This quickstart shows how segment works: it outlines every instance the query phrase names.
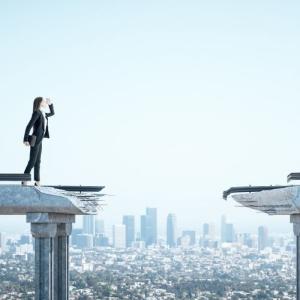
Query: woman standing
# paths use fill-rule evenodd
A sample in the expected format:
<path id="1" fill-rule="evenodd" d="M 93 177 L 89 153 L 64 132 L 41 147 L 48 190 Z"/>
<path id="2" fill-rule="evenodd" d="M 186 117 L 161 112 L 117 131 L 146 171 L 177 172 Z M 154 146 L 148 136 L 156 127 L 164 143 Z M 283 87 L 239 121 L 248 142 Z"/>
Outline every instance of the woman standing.
<path id="1" fill-rule="evenodd" d="M 48 124 L 48 117 L 54 116 L 54 107 L 49 98 L 38 97 L 34 99 L 33 106 L 33 111 L 31 119 L 26 127 L 23 141 L 26 146 L 30 146 L 30 157 L 24 173 L 30 173 L 34 166 L 34 174 L 35 186 L 40 186 L 40 168 L 42 148 L 42 141 L 44 137 L 49 138 L 50 137 L 49 133 Z M 51 113 L 45 113 L 45 109 L 48 105 Z M 26 186 L 29 182 L 25 181 L 21 183 Z M 31 129 L 32 127 L 33 129 L 32 135 L 29 134 Z"/>

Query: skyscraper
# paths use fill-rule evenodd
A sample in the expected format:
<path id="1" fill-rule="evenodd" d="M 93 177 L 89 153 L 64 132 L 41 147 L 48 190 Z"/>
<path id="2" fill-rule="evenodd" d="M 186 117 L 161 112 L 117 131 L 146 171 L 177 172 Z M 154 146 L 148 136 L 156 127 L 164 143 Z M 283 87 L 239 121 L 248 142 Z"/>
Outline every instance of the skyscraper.
<path id="1" fill-rule="evenodd" d="M 231 243 L 235 242 L 235 233 L 233 224 L 229 223 L 225 223 L 225 235 L 224 240 L 225 238 L 224 242 Z"/>
<path id="2" fill-rule="evenodd" d="M 121 224 L 115 224 L 117 225 L 113 225 L 113 246 L 116 248 L 125 248 L 126 246 L 126 230 L 125 225 Z"/>
<path id="3" fill-rule="evenodd" d="M 72 229 L 71 238 L 71 242 L 72 246 L 78 246 L 78 235 L 82 234 L 82 229 L 80 228 L 74 228 Z"/>
<path id="4" fill-rule="evenodd" d="M 146 215 L 141 216 L 141 239 L 145 242 L 146 246 L 152 245 L 157 243 L 157 209 L 155 208 L 146 208 Z"/>
<path id="5" fill-rule="evenodd" d="M 203 226 L 203 238 L 206 239 L 215 239 L 215 225 L 212 223 L 204 223 Z"/>
<path id="6" fill-rule="evenodd" d="M 146 215 L 142 215 L 140 219 L 140 238 L 142 241 L 146 241 Z"/>
<path id="7" fill-rule="evenodd" d="M 221 220 L 221 242 L 225 242 L 226 238 L 226 216 L 224 215 L 222 215 Z"/>
<path id="8" fill-rule="evenodd" d="M 266 226 L 259 226 L 258 229 L 258 249 L 259 251 L 265 249 L 268 245 L 269 239 L 268 234 L 268 230 Z"/>
<path id="9" fill-rule="evenodd" d="M 84 215 L 83 218 L 83 233 L 85 234 L 89 234 L 94 235 L 95 233 L 95 216 L 93 215 Z"/>
<path id="10" fill-rule="evenodd" d="M 80 248 L 84 249 L 85 248 L 93 248 L 94 245 L 93 236 L 92 234 L 88 234 L 84 233 L 85 234 L 78 234 L 76 237 L 77 246 Z"/>
<path id="11" fill-rule="evenodd" d="M 100 247 L 108 247 L 109 245 L 109 241 L 108 237 L 107 237 L 103 234 L 96 234 L 96 235 L 94 239 L 94 245 Z"/>
<path id="12" fill-rule="evenodd" d="M 175 247 L 177 242 L 177 222 L 175 214 L 169 214 L 167 218 L 167 245 L 170 247 Z"/>
<path id="13" fill-rule="evenodd" d="M 124 216 L 123 217 L 123 225 L 125 225 L 126 231 L 126 247 L 131 247 L 133 242 L 135 241 L 135 217 L 132 215 L 126 215 Z"/>
<path id="14" fill-rule="evenodd" d="M 104 220 L 103 220 L 98 217 L 96 217 L 95 224 L 95 233 L 98 234 L 104 234 L 105 232 Z"/>

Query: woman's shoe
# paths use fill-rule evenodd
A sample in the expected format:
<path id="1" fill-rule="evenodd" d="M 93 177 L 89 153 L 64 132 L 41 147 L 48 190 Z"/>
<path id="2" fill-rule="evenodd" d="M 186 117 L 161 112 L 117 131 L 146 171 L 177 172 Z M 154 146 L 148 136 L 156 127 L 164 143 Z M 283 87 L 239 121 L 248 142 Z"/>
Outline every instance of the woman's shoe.
<path id="1" fill-rule="evenodd" d="M 40 187 L 40 185 L 41 187 L 40 182 L 35 182 L 35 184 L 33 185 Z"/>
<path id="2" fill-rule="evenodd" d="M 22 186 L 28 186 L 29 185 L 29 181 L 22 181 Z"/>

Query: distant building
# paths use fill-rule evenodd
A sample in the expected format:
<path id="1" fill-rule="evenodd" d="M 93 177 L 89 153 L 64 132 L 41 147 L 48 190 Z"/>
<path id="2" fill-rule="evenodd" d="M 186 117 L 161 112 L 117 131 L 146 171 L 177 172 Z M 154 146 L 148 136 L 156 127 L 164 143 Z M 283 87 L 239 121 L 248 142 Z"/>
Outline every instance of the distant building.
<path id="1" fill-rule="evenodd" d="M 155 208 L 146 208 L 146 214 L 142 216 L 141 217 L 141 239 L 145 242 L 146 246 L 157 244 L 157 209 Z"/>
<path id="2" fill-rule="evenodd" d="M 96 216 L 95 225 L 95 234 L 105 234 L 105 229 L 104 220 L 97 217 Z"/>
<path id="3" fill-rule="evenodd" d="M 203 226 L 203 239 L 210 239 L 214 240 L 215 238 L 215 225 L 212 223 L 204 223 Z"/>
<path id="4" fill-rule="evenodd" d="M 19 244 L 22 245 L 27 244 L 31 244 L 32 242 L 32 235 L 30 234 L 22 234 L 20 237 Z"/>
<path id="5" fill-rule="evenodd" d="M 252 241 L 251 234 L 249 233 L 243 233 L 242 236 L 242 241 L 243 245 L 248 246 L 250 248 L 252 248 Z"/>
<path id="6" fill-rule="evenodd" d="M 113 225 L 113 246 L 116 248 L 125 248 L 126 246 L 126 229 L 125 225 L 121 224 L 117 224 L 119 225 Z"/>
<path id="7" fill-rule="evenodd" d="M 78 234 L 76 239 L 77 245 L 78 247 L 82 249 L 87 248 L 93 248 L 94 244 L 94 236 L 91 234 L 81 233 L 83 234 Z"/>
<path id="8" fill-rule="evenodd" d="M 126 247 L 131 247 L 133 242 L 135 241 L 135 217 L 132 215 L 126 215 L 124 216 L 123 217 L 123 225 L 125 225 L 126 237 Z"/>
<path id="9" fill-rule="evenodd" d="M 80 228 L 74 228 L 72 229 L 71 238 L 71 245 L 74 246 L 78 246 L 78 235 L 82 234 L 82 229 Z"/>
<path id="10" fill-rule="evenodd" d="M 84 215 L 83 218 L 83 232 L 84 234 L 88 234 L 95 235 L 95 216 L 93 215 Z"/>
<path id="11" fill-rule="evenodd" d="M 224 240 L 225 238 L 224 242 L 228 243 L 232 243 L 235 242 L 235 233 L 233 224 L 229 223 L 226 223 L 225 226 L 225 235 Z"/>
<path id="12" fill-rule="evenodd" d="M 268 246 L 269 239 L 268 234 L 268 230 L 266 226 L 259 226 L 258 229 L 258 250 L 260 251 L 264 249 Z"/>
<path id="13" fill-rule="evenodd" d="M 184 230 L 182 233 L 182 237 L 184 237 L 188 236 L 189 238 L 189 246 L 194 246 L 196 243 L 196 231 L 192 230 Z"/>
<path id="14" fill-rule="evenodd" d="M 174 214 L 169 214 L 167 218 L 167 245 L 170 247 L 175 247 L 177 243 L 177 222 L 176 215 Z"/>
<path id="15" fill-rule="evenodd" d="M 226 238 L 226 216 L 224 215 L 222 215 L 221 220 L 221 242 L 225 242 Z"/>
<path id="16" fill-rule="evenodd" d="M 133 245 L 132 245 L 134 248 L 143 249 L 145 248 L 145 242 L 140 240 L 138 241 L 133 242 Z"/>
<path id="17" fill-rule="evenodd" d="M 215 248 L 215 249 L 219 247 L 219 241 L 211 239 L 204 238 L 200 238 L 199 240 L 199 244 L 201 247 L 208 248 Z"/>
<path id="18" fill-rule="evenodd" d="M 147 220 L 146 222 L 147 218 L 146 215 L 142 215 L 140 218 L 140 240 L 144 241 L 145 243 L 146 239 L 146 224 Z"/>
<path id="19" fill-rule="evenodd" d="M 107 237 L 103 234 L 96 234 L 95 238 L 94 239 L 94 246 L 97 247 L 108 247 L 109 245 L 109 241 L 108 237 Z"/>
<path id="20" fill-rule="evenodd" d="M 222 215 L 221 220 L 221 242 L 231 243 L 235 242 L 235 233 L 233 224 L 229 223 L 227 223 L 225 215 Z"/>
<path id="21" fill-rule="evenodd" d="M 244 233 L 243 236 L 243 243 L 244 245 L 249 247 L 250 248 L 257 248 L 257 238 L 252 235 L 249 233 Z"/>

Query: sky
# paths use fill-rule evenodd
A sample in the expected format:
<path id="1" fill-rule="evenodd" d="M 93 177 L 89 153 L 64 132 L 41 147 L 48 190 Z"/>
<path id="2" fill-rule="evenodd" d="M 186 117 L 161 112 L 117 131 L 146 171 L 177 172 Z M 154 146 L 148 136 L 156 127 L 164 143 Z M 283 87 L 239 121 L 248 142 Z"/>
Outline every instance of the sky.
<path id="1" fill-rule="evenodd" d="M 100 214 L 109 230 L 113 224 L 122 222 L 122 214 L 134 214 L 137 218 L 144 213 L 146 207 L 157 207 L 161 235 L 164 231 L 167 213 L 176 213 L 180 228 L 200 230 L 203 222 L 215 222 L 219 226 L 221 214 L 226 214 L 228 219 L 241 231 L 256 232 L 258 225 L 267 225 L 271 232 L 291 232 L 288 216 L 270 216 L 236 206 L 233 200 L 223 201 L 222 191 L 236 185 L 253 185 L 286 184 L 286 176 L 291 172 L 300 171 L 300 141 L 297 130 L 300 126 L 300 57 L 300 35 L 299 2 L 287 0 L 217 1 L 164 1 L 18 1 L 0 1 L 0 102 L 1 106 L 0 129 L 1 143 L 0 158 L 1 172 L 24 172 L 30 151 L 22 143 L 25 127 L 31 116 L 33 99 L 37 96 L 51 97 L 57 114 L 49 120 L 50 139 L 43 142 L 41 173 L 43 184 L 63 184 L 106 185 L 105 192 L 114 196 L 106 197 L 106 205 Z M 29 230 L 24 217 L 2 216 L 0 220 L 0 232 L 16 232 Z M 74 226 L 81 226 L 81 217 Z"/>

